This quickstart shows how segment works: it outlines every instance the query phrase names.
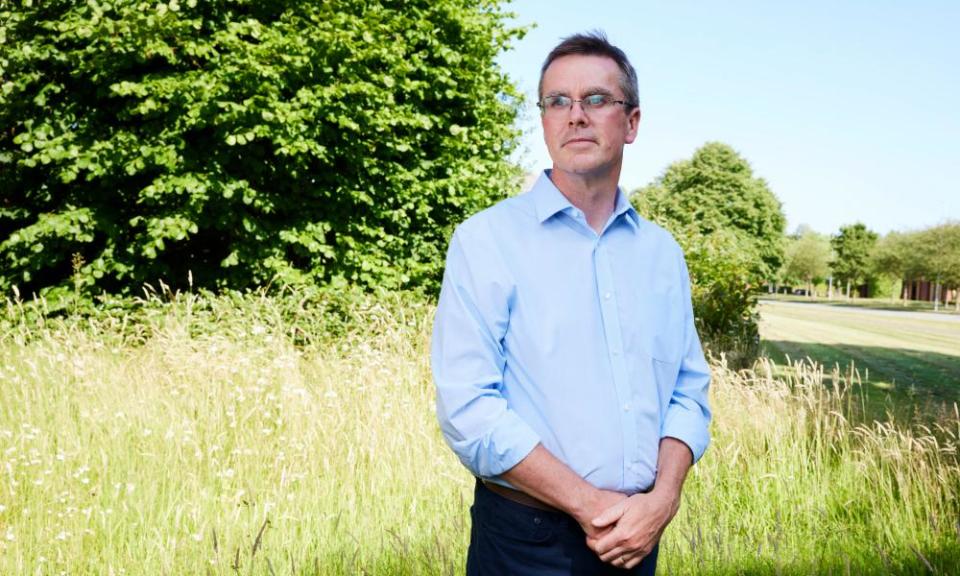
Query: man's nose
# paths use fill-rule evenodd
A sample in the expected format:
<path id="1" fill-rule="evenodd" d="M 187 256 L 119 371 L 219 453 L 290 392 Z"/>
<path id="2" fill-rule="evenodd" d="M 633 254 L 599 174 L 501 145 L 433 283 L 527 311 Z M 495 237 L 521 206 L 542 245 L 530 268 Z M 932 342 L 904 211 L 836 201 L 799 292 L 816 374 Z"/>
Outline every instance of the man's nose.
<path id="1" fill-rule="evenodd" d="M 581 101 L 572 101 L 570 110 L 568 112 L 568 120 L 571 125 L 584 124 L 587 122 L 588 117 Z"/>

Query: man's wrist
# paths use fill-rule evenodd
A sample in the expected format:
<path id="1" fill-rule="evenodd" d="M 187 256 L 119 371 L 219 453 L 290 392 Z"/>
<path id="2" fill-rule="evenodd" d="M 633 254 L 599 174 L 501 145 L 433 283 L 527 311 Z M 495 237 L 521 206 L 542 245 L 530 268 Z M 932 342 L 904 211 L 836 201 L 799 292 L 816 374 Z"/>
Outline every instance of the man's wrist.
<path id="1" fill-rule="evenodd" d="M 587 486 L 582 488 L 579 495 L 572 499 L 565 511 L 575 519 L 582 523 L 591 521 L 593 515 L 599 499 L 599 490 L 591 486 Z"/>

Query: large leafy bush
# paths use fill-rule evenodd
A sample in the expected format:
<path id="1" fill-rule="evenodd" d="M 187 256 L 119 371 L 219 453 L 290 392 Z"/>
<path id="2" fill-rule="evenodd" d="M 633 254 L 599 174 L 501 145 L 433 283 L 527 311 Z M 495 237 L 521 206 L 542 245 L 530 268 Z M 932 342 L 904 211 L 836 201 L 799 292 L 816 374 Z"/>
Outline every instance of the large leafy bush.
<path id="1" fill-rule="evenodd" d="M 206 0 L 77 2 L 49 1 L 0 4 L 0 290 L 18 286 L 23 294 L 44 289 L 126 292 L 161 277 L 176 288 L 191 278 L 197 286 L 246 288 L 270 282 L 436 287 L 442 269 L 445 246 L 452 225 L 504 195 L 517 178 L 505 158 L 515 145 L 516 93 L 493 59 L 520 32 L 506 28 L 496 0 L 414 0 L 401 2 Z"/>

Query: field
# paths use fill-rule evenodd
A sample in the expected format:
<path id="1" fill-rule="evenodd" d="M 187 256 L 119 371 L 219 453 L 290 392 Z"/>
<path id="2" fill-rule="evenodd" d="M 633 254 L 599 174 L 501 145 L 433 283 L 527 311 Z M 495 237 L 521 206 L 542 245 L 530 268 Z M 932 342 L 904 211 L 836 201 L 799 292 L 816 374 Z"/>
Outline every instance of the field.
<path id="1" fill-rule="evenodd" d="M 887 411 L 898 417 L 925 420 L 936 419 L 953 410 L 953 405 L 960 401 L 960 317 L 779 302 L 763 301 L 760 306 L 763 347 L 767 354 L 780 364 L 786 363 L 787 358 L 794 360 L 809 358 L 827 367 L 846 373 L 856 372 L 862 385 L 868 416 L 882 418 Z"/>
<path id="2" fill-rule="evenodd" d="M 765 294 L 761 295 L 765 301 L 807 303 L 816 303 L 841 308 L 850 308 L 886 310 L 895 311 L 913 311 L 934 312 L 938 314 L 955 315 L 960 315 L 960 311 L 957 307 L 955 302 L 945 305 L 941 303 L 937 310 L 934 309 L 934 303 L 925 301 L 904 301 L 900 299 L 892 300 L 888 298 L 853 298 L 847 299 L 837 295 L 831 299 L 820 296 L 814 297 L 780 294 Z"/>
<path id="3" fill-rule="evenodd" d="M 463 570 L 472 479 L 442 442 L 435 420 L 427 353 L 432 306 L 411 296 L 290 293 L 278 295 L 150 297 L 133 306 L 107 306 L 90 318 L 43 319 L 24 305 L 8 303 L 0 328 L 0 574 L 217 574 L 460 574 Z M 954 411 L 922 428 L 884 423 L 853 424 L 844 413 L 856 388 L 840 373 L 801 363 L 786 369 L 762 361 L 753 371 L 733 372 L 716 360 L 711 396 L 715 414 L 713 444 L 686 484 L 684 504 L 662 543 L 661 574 L 949 574 L 960 564 L 960 468 L 957 457 L 960 417 Z"/>

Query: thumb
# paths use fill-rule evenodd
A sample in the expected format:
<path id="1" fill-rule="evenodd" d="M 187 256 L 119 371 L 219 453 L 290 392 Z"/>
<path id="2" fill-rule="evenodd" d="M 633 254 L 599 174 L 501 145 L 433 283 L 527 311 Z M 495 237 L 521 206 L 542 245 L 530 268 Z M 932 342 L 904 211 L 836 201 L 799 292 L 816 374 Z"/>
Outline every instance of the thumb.
<path id="1" fill-rule="evenodd" d="M 624 499 L 605 510 L 602 514 L 591 521 L 592 525 L 597 528 L 601 528 L 616 523 L 622 516 L 624 512 L 626 499 Z"/>

